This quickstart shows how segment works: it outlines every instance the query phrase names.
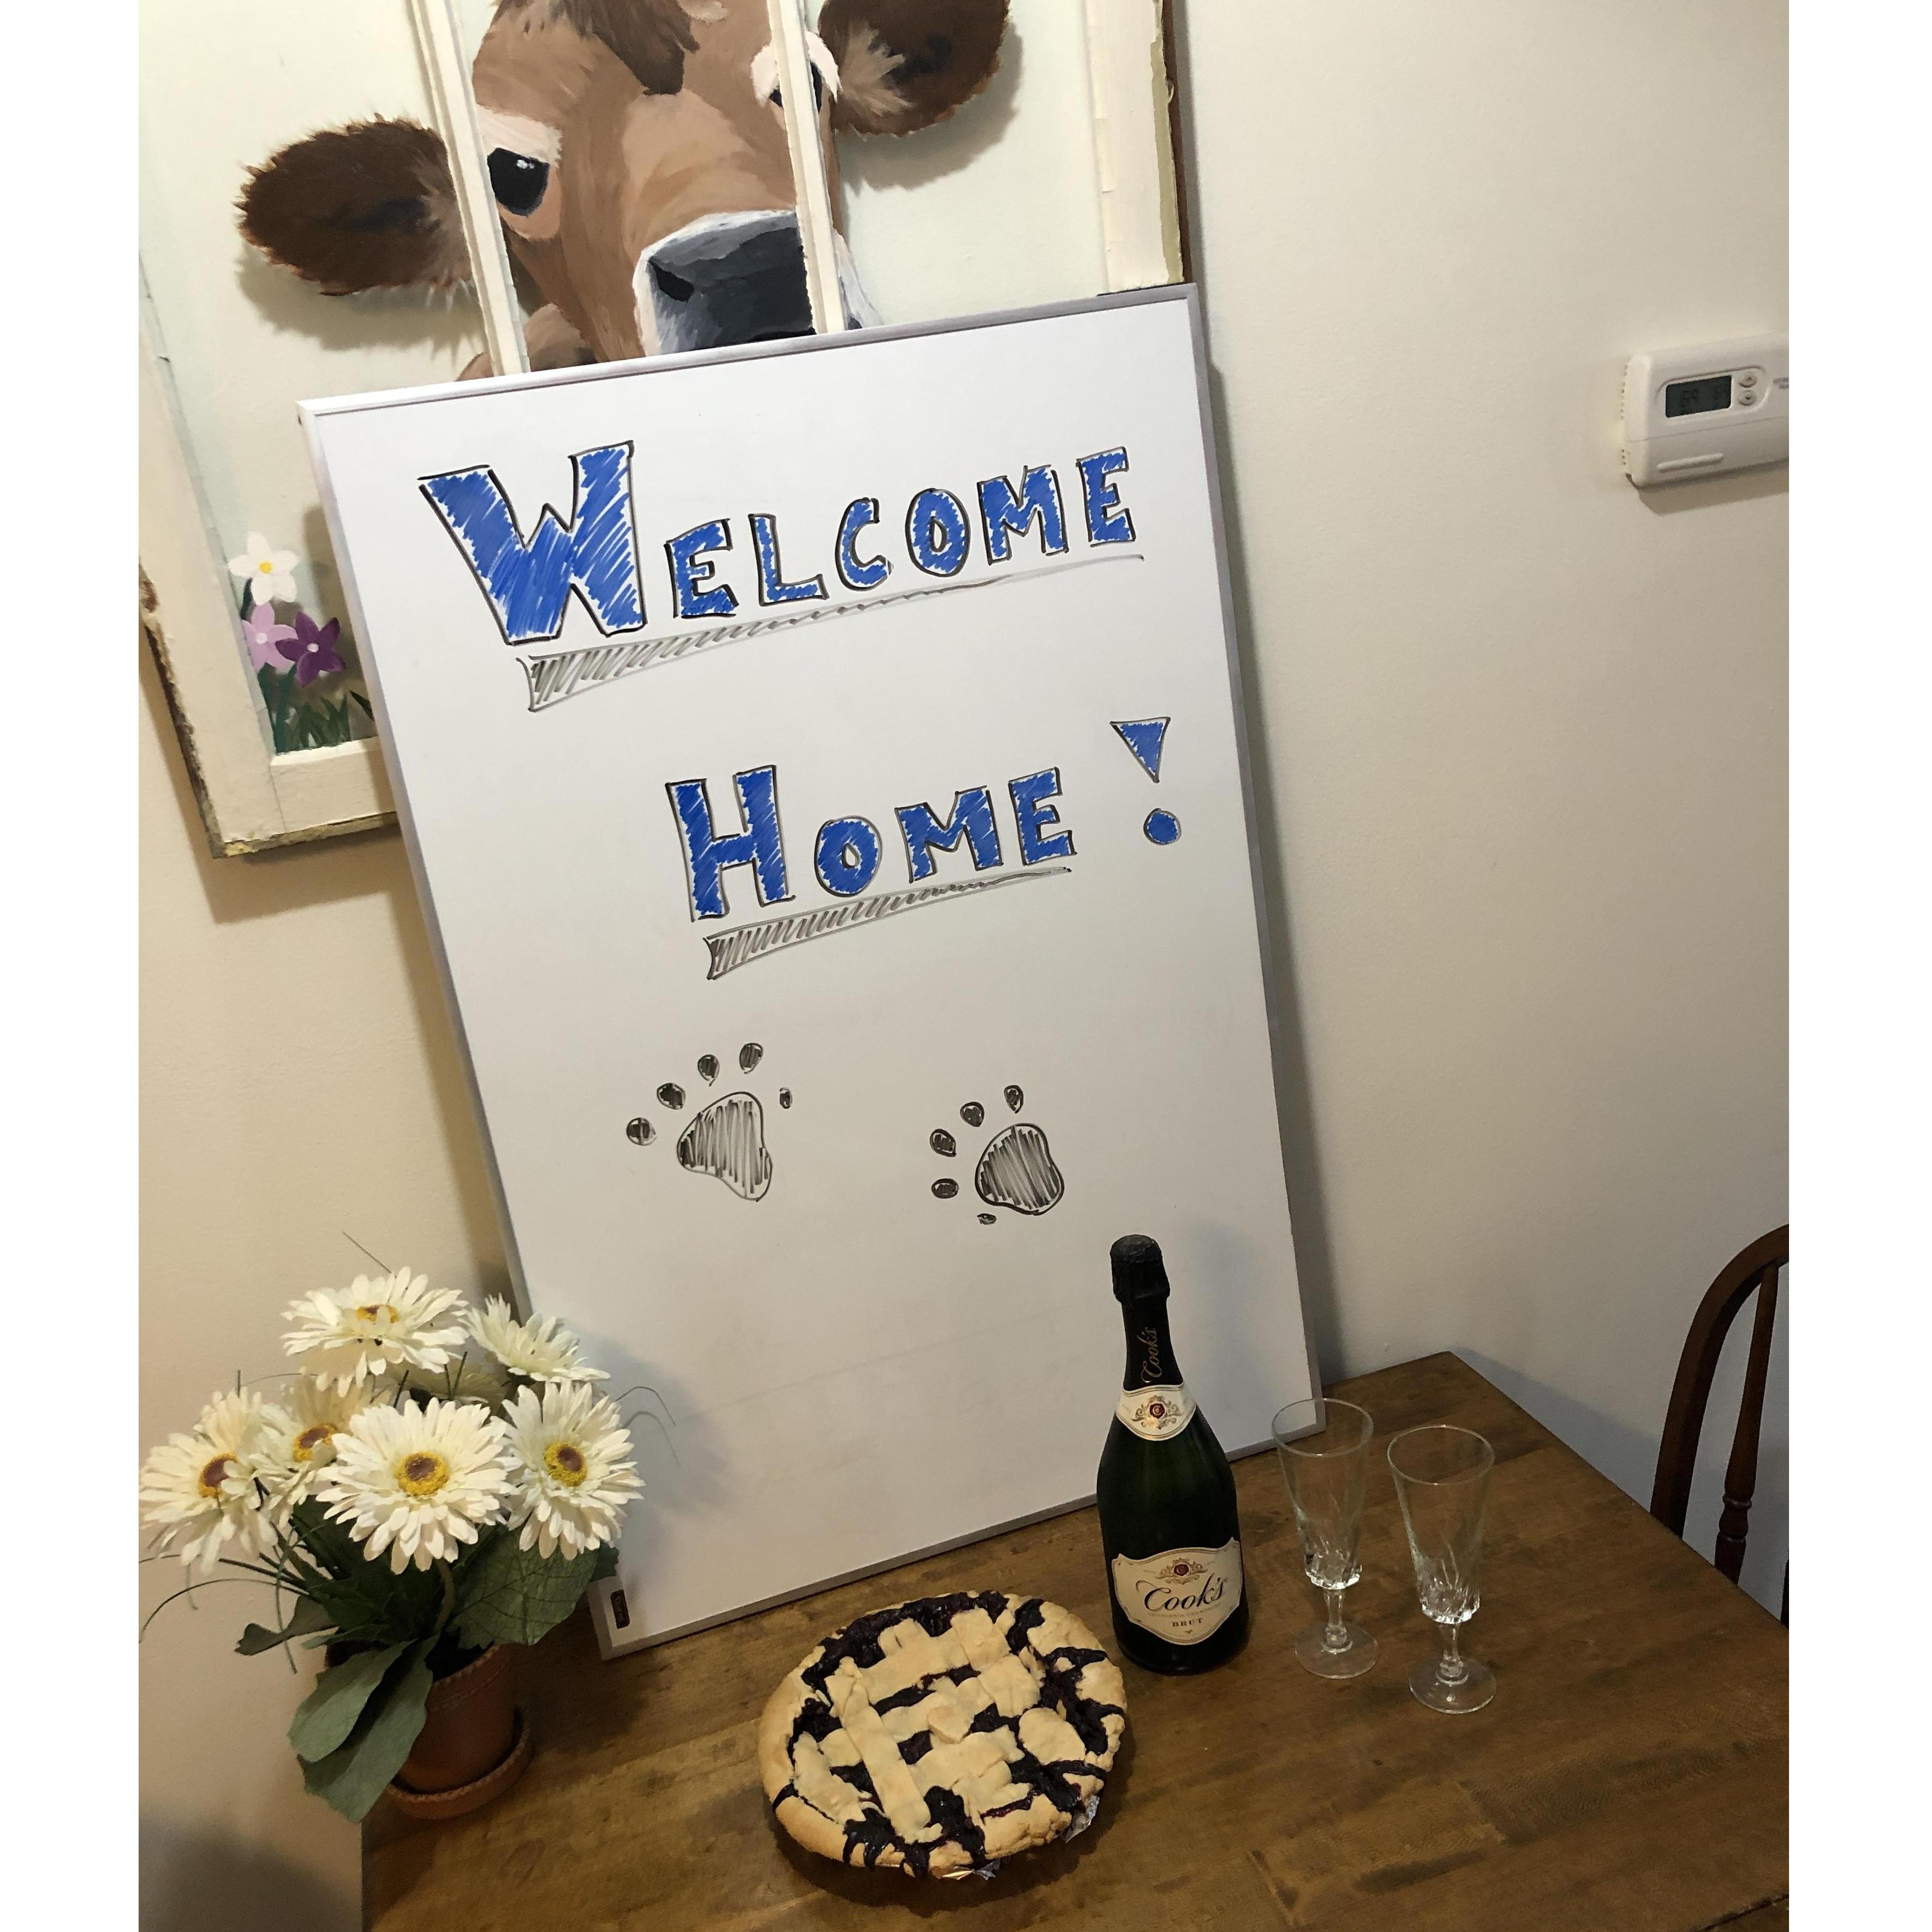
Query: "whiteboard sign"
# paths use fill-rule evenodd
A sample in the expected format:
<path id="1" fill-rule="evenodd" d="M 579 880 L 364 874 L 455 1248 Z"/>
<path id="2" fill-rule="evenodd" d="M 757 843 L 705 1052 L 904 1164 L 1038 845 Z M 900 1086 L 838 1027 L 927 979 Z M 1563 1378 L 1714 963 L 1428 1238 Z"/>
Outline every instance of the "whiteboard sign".
<path id="1" fill-rule="evenodd" d="M 599 1593 L 606 1650 L 622 1649 L 1088 1496 L 1121 1368 L 1106 1251 L 1124 1232 L 1155 1234 L 1169 1258 L 1174 1341 L 1191 1386 L 1230 1447 L 1264 1442 L 1274 1408 L 1311 1393 L 1280 1143 L 1241 734 L 1192 290 L 1161 290 L 1048 311 L 311 404 L 304 416 L 378 695 L 385 748 L 484 1121 L 514 1260 L 531 1304 L 575 1327 L 614 1380 L 661 1390 L 676 1427 L 634 1426 L 647 1490 L 630 1513 L 616 1586 Z"/>

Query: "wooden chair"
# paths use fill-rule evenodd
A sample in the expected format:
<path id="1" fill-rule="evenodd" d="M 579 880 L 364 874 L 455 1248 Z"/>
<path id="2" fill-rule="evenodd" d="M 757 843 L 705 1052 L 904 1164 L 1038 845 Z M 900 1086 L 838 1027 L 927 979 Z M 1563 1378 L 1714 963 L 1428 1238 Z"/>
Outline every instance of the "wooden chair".
<path id="1" fill-rule="evenodd" d="M 1757 1469 L 1760 1430 L 1780 1272 L 1789 1262 L 1789 1227 L 1786 1225 L 1765 1235 L 1744 1248 L 1721 1270 L 1704 1297 L 1690 1325 L 1676 1378 L 1659 1452 L 1650 1510 L 1652 1516 L 1681 1538 L 1683 1534 L 1706 1405 L 1723 1346 L 1736 1315 L 1754 1291 L 1758 1295 L 1737 1426 L 1724 1480 L 1723 1508 L 1715 1545 L 1715 1565 L 1729 1579 L 1737 1581 L 1743 1561 Z"/>

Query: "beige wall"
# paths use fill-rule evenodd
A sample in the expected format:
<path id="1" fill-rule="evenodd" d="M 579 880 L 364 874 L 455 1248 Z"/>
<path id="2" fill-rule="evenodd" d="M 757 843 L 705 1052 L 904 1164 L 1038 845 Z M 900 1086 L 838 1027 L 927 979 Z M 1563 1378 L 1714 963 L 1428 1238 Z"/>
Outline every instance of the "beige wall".
<path id="1" fill-rule="evenodd" d="M 1784 1217 L 1785 471 L 1637 494 L 1618 469 L 1618 380 L 1628 354 L 1784 327 L 1784 41 L 1782 13 L 1756 0 L 1627 0 L 1604 8 L 1529 0 L 1184 0 L 1182 70 L 1198 273 L 1207 298 L 1269 865 L 1279 890 L 1278 974 L 1290 1023 L 1291 1178 L 1303 1277 L 1326 1365 L 1356 1370 L 1453 1346 L 1645 1500 L 1676 1359 L 1696 1294 L 1735 1250 Z M 1748 1582 L 1774 1606 L 1784 1559 L 1782 1400 L 1774 1402 Z"/>
<path id="2" fill-rule="evenodd" d="M 1615 8 L 1415 0 L 1188 0 L 1183 18 L 1198 265 L 1208 297 L 1287 1039 L 1286 1100 L 1304 1282 L 1331 1372 L 1456 1346 L 1630 1487 L 1642 1489 L 1690 1301 L 1721 1261 L 1784 1214 L 1784 473 L 1638 496 L 1616 467 L 1616 381 L 1628 352 L 1782 326 L 1783 23 L 1756 0 L 1628 0 Z M 383 1257 L 465 1285 L 490 1276 L 499 1250 L 400 847 L 384 834 L 246 861 L 208 859 L 151 675 L 143 759 L 144 1256 L 142 1430 L 154 1440 L 234 1372 L 273 1368 L 283 1302 L 357 1265 L 344 1228 Z M 331 1928 L 354 1924 L 354 1833 L 302 1790 L 281 1733 L 301 1688 L 278 1661 L 226 1654 L 248 1598 L 226 1587 L 160 1618 L 144 1650 L 142 1736 L 150 1928 Z M 1750 1579 L 1772 1594 L 1783 1552 L 1778 1412 Z"/>
<path id="3" fill-rule="evenodd" d="M 346 1281 L 366 1266 L 344 1231 L 394 1266 L 407 1262 L 454 1286 L 500 1280 L 500 1252 L 477 1148 L 400 841 L 380 832 L 244 860 L 210 858 L 151 663 L 144 652 L 141 759 L 142 1018 L 141 1424 L 144 1443 L 188 1426 L 212 1389 L 282 1366 L 280 1310 L 298 1292 Z M 150 1628 L 142 1650 L 142 1924 L 151 1932 L 319 1932 L 358 1923 L 356 1830 L 304 1790 L 284 1732 L 304 1689 L 278 1654 L 243 1660 L 230 1648 L 262 1594 L 245 1581 L 170 1605 Z M 181 1580 L 172 1560 L 143 1570 L 143 1604 L 152 1607 Z"/>

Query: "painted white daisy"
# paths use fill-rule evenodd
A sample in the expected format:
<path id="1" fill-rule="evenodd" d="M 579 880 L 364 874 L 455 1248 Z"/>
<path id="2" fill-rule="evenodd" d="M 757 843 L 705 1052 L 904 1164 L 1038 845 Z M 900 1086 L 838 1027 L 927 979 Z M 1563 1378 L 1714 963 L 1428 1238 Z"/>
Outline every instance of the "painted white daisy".
<path id="1" fill-rule="evenodd" d="M 258 1494 L 245 1479 L 245 1445 L 263 1406 L 258 1395 L 217 1391 L 191 1432 L 176 1434 L 151 1453 L 142 1468 L 140 1493 L 145 1520 L 160 1528 L 159 1550 L 179 1552 L 184 1565 L 211 1572 L 225 1552 L 250 1557 L 260 1553 L 269 1540 L 268 1524 Z"/>
<path id="2" fill-rule="evenodd" d="M 344 1393 L 367 1379 L 412 1370 L 440 1370 L 464 1338 L 460 1319 L 452 1315 L 460 1298 L 454 1289 L 430 1289 L 424 1276 L 412 1276 L 407 1268 L 373 1280 L 359 1276 L 346 1289 L 316 1291 L 291 1303 L 284 1314 L 296 1326 L 284 1336 L 286 1351 L 291 1356 L 306 1356 L 303 1370 Z"/>
<path id="3" fill-rule="evenodd" d="M 464 1318 L 471 1334 L 513 1374 L 536 1382 L 563 1385 L 608 1379 L 607 1372 L 590 1367 L 580 1360 L 579 1340 L 553 1315 L 520 1323 L 507 1299 L 492 1296 L 482 1311 L 466 1308 Z"/>
<path id="4" fill-rule="evenodd" d="M 622 1511 L 644 1486 L 628 1458 L 632 1444 L 614 1402 L 585 1386 L 520 1389 L 506 1418 L 512 1462 L 512 1493 L 507 1518 L 510 1528 L 520 1527 L 520 1548 L 536 1550 L 546 1559 L 559 1550 L 568 1558 L 616 1540 Z"/>
<path id="5" fill-rule="evenodd" d="M 387 1550 L 392 1572 L 455 1558 L 482 1528 L 500 1519 L 509 1479 L 505 1458 L 504 1424 L 479 1405 L 431 1400 L 422 1406 L 367 1407 L 334 1438 L 334 1460 L 324 1472 L 318 1491 L 332 1519 L 344 1522 L 372 1561 Z"/>
<path id="6" fill-rule="evenodd" d="M 253 530 L 248 532 L 244 552 L 226 561 L 230 573 L 250 586 L 254 602 L 257 606 L 278 598 L 292 601 L 297 595 L 292 572 L 299 560 L 296 551 L 273 549 L 266 537 Z"/>
<path id="7" fill-rule="evenodd" d="M 334 1459 L 334 1439 L 367 1405 L 368 1394 L 359 1387 L 343 1392 L 328 1383 L 305 1376 L 299 1378 L 280 1402 L 264 1404 L 244 1438 L 238 1480 L 262 1484 L 261 1498 L 275 1522 L 284 1527 L 294 1507 L 314 1492 L 322 1474 Z"/>

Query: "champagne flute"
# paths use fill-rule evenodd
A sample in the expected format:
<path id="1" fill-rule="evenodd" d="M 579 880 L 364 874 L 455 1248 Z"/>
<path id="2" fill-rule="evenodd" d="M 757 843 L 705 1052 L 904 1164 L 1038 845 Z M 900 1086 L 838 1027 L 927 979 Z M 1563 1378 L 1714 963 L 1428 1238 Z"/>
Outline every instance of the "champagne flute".
<path id="1" fill-rule="evenodd" d="M 1388 1458 L 1410 1544 L 1421 1610 L 1442 1630 L 1443 1654 L 1415 1666 L 1408 1678 L 1412 1694 L 1430 1708 L 1448 1713 L 1471 1712 L 1484 1708 L 1495 1695 L 1495 1678 L 1487 1666 L 1460 1655 L 1458 1630 L 1479 1608 L 1482 1541 L 1494 1454 L 1486 1440 L 1473 1432 L 1443 1424 L 1404 1430 L 1390 1442 Z"/>
<path id="2" fill-rule="evenodd" d="M 1369 1413 L 1354 1404 L 1321 1396 L 1282 1408 L 1274 1418 L 1273 1432 L 1301 1541 L 1306 1574 L 1325 1598 L 1326 1621 L 1297 1635 L 1294 1652 L 1302 1666 L 1318 1677 L 1339 1680 L 1357 1677 L 1372 1667 L 1378 1652 L 1376 1640 L 1361 1626 L 1343 1619 L 1342 1593 L 1359 1580 L 1361 1515 L 1373 1424 Z"/>

